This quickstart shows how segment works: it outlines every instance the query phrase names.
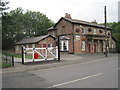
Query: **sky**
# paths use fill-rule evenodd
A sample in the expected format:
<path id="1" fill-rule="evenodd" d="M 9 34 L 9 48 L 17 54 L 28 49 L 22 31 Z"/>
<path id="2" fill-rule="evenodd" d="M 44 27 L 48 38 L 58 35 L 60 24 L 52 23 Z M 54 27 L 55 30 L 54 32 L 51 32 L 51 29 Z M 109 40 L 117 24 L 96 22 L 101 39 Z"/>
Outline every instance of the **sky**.
<path id="1" fill-rule="evenodd" d="M 55 22 L 57 22 L 60 18 L 65 16 L 65 13 L 69 13 L 73 19 L 77 19 L 91 22 L 92 21 L 96 20 L 99 23 L 104 23 L 104 6 L 108 7 L 107 8 L 107 22 L 117 22 L 118 20 L 118 3 L 120 0 L 9 0 L 10 2 L 8 6 L 10 7 L 9 12 L 10 10 L 14 10 L 19 7 L 20 7 L 24 10 L 38 11 L 44 14 L 50 19 Z"/>

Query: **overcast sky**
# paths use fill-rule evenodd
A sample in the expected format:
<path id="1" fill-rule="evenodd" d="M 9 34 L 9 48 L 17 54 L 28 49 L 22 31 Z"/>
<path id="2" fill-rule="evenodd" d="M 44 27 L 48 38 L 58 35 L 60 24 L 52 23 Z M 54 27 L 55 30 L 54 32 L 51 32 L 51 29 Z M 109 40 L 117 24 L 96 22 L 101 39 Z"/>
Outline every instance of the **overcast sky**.
<path id="1" fill-rule="evenodd" d="M 44 14 L 50 19 L 55 22 L 56 22 L 62 17 L 64 17 L 65 13 L 69 13 L 73 19 L 77 19 L 86 21 L 90 21 L 90 22 L 96 19 L 98 21 L 96 22 L 103 23 L 104 21 L 104 8 L 105 4 L 107 7 L 107 22 L 117 22 L 118 20 L 118 1 L 120 1 L 120 0 L 9 0 L 10 2 L 9 7 L 10 5 L 10 10 L 13 10 L 17 8 L 18 7 L 22 7 L 22 9 L 27 10 L 38 11 Z"/>

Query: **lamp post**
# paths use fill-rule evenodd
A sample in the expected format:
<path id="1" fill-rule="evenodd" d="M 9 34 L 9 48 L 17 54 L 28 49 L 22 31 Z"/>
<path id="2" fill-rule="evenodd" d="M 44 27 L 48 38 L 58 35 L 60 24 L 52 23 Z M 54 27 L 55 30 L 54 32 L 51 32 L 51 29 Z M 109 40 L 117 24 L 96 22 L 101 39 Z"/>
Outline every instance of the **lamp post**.
<path id="1" fill-rule="evenodd" d="M 105 13 L 104 11 L 105 15 L 105 37 L 106 35 L 105 44 L 106 44 L 105 47 L 106 45 L 105 50 L 105 56 L 107 57 L 108 56 L 107 53 L 108 53 L 107 48 L 107 29 L 106 24 L 107 20 L 106 15 L 106 5 L 104 8 Z"/>

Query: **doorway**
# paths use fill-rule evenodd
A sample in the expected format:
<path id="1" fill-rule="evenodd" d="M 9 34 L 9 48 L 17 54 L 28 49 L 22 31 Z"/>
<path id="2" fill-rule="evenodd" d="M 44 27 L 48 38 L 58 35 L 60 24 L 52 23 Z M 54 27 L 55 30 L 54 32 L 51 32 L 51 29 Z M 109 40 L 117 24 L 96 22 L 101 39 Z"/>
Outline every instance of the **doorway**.
<path id="1" fill-rule="evenodd" d="M 94 53 L 96 53 L 96 43 L 94 43 Z"/>
<path id="2" fill-rule="evenodd" d="M 91 51 L 91 45 L 92 44 L 88 43 L 88 53 L 92 52 Z"/>

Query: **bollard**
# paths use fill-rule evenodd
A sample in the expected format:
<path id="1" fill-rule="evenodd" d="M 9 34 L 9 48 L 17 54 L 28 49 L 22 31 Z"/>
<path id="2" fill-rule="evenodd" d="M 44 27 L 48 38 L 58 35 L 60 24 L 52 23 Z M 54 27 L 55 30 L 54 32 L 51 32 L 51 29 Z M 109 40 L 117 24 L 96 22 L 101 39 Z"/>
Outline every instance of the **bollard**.
<path id="1" fill-rule="evenodd" d="M 24 64 L 24 48 L 22 46 L 22 53 L 21 51 L 22 55 L 22 64 Z"/>
<path id="2" fill-rule="evenodd" d="M 7 62 L 7 53 L 6 55 L 6 64 Z"/>
<path id="3" fill-rule="evenodd" d="M 14 56 L 12 54 L 12 65 L 14 68 Z"/>
<path id="4" fill-rule="evenodd" d="M 60 43 L 60 39 L 58 35 L 58 61 L 60 61 L 60 44 L 59 46 Z"/>

